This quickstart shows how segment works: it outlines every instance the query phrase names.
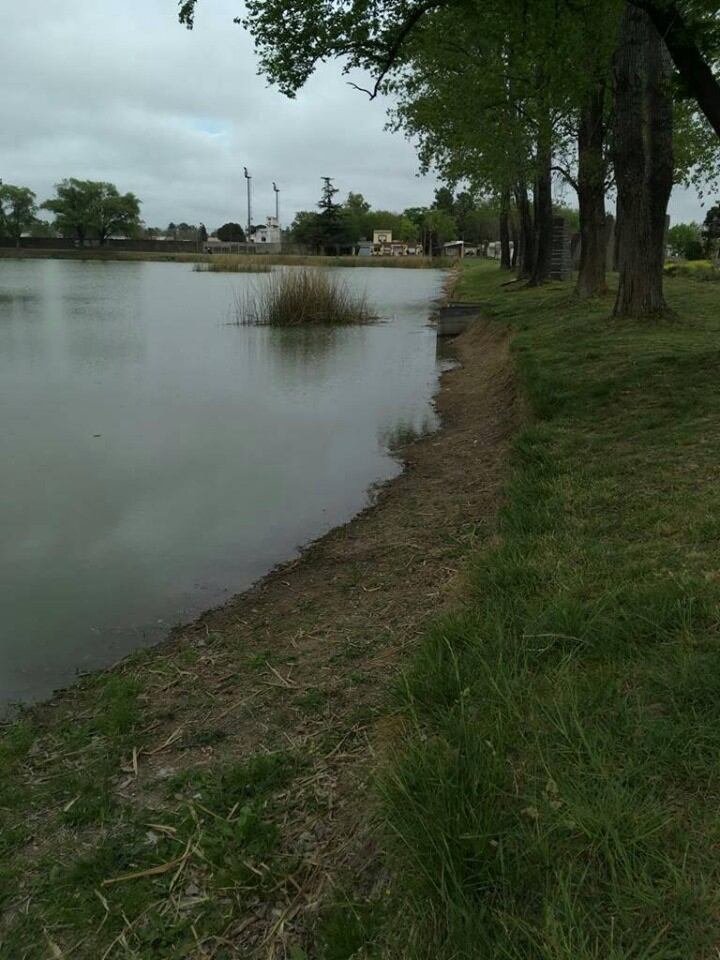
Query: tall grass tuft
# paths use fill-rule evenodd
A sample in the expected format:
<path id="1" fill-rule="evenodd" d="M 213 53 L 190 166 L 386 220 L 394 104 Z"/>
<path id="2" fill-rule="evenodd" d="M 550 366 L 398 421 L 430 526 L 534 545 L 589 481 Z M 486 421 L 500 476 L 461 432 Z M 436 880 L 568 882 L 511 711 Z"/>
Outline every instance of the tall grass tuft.
<path id="1" fill-rule="evenodd" d="M 193 272 L 226 272 L 249 273 L 271 273 L 272 267 L 269 262 L 251 259 L 246 256 L 216 255 L 208 262 L 196 263 L 193 268 Z"/>
<path id="2" fill-rule="evenodd" d="M 354 294 L 343 280 L 323 271 L 304 269 L 300 270 L 283 270 L 272 273 L 267 282 L 239 294 L 236 299 L 236 317 L 239 325 L 251 324 L 276 326 L 341 325 L 367 323 L 373 319 L 365 295 Z"/>

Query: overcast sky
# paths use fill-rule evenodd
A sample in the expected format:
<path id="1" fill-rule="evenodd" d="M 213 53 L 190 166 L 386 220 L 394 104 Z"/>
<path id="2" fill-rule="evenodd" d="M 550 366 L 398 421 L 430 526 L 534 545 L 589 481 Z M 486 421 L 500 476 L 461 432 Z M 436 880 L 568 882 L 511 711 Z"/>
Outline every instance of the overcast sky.
<path id="1" fill-rule="evenodd" d="M 170 221 L 204 222 L 211 230 L 230 218 L 246 222 L 244 164 L 253 175 L 253 218 L 257 223 L 274 211 L 272 180 L 281 188 L 281 218 L 286 224 L 298 209 L 311 209 L 319 197 L 321 175 L 333 176 L 343 198 L 349 190 L 362 192 L 375 208 L 401 209 L 431 202 L 435 179 L 418 177 L 415 150 L 402 136 L 384 131 L 386 103 L 374 101 L 348 87 L 337 63 L 324 65 L 295 100 L 288 100 L 257 75 L 251 39 L 231 20 L 242 8 L 238 0 L 201 0 L 193 33 L 178 25 L 176 0 L 25 0 L 3 4 L 0 52 L 0 178 L 6 182 L 30 186 L 42 201 L 53 194 L 52 184 L 65 177 L 109 180 L 142 199 L 142 215 L 148 225 L 164 226 Z M 670 210 L 673 221 L 705 218 L 694 192 L 675 194 Z"/>

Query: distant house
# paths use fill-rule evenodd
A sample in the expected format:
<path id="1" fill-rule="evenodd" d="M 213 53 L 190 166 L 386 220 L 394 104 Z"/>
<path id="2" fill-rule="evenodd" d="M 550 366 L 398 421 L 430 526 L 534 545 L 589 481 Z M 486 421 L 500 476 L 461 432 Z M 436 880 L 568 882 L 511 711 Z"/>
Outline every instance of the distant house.
<path id="1" fill-rule="evenodd" d="M 373 239 L 371 247 L 371 254 L 377 256 L 401 256 L 416 255 L 422 252 L 421 248 L 415 243 L 410 244 L 404 241 L 398 240 L 393 240 L 391 230 L 378 229 L 373 231 Z M 360 253 L 360 247 L 365 251 L 369 245 L 369 241 L 360 241 L 358 248 L 359 255 L 368 255 L 366 252 Z"/>
<path id="2" fill-rule="evenodd" d="M 444 256 L 447 257 L 463 258 L 465 254 L 465 245 L 463 240 L 456 240 L 455 241 L 445 242 L 442 246 Z"/>

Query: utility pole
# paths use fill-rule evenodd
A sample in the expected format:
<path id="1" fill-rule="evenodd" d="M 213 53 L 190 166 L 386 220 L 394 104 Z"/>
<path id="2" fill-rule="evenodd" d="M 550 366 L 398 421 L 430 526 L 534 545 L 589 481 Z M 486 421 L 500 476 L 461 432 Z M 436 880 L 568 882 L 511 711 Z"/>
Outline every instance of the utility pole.
<path id="1" fill-rule="evenodd" d="M 276 213 L 275 215 L 278 228 L 279 226 L 279 189 L 274 181 L 273 183 L 273 189 L 275 193 L 275 205 Z"/>
<path id="2" fill-rule="evenodd" d="M 247 167 L 244 167 L 244 174 L 247 184 L 247 229 L 246 242 L 250 243 L 251 228 L 252 224 L 251 203 L 251 182 L 252 178 L 248 171 Z"/>

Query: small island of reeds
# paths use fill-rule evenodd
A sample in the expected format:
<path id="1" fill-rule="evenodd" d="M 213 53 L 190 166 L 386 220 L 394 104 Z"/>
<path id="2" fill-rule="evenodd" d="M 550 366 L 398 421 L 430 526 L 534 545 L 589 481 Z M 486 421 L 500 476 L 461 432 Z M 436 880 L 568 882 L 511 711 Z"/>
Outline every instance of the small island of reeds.
<path id="1" fill-rule="evenodd" d="M 270 273 L 273 266 L 267 261 L 254 260 L 247 257 L 241 257 L 229 255 L 216 255 L 208 262 L 200 262 L 193 265 L 193 272 L 226 272 L 249 273 Z"/>
<path id="2" fill-rule="evenodd" d="M 239 325 L 264 325 L 290 327 L 314 325 L 342 325 L 367 323 L 377 318 L 371 313 L 365 295 L 353 292 L 344 280 L 324 271 L 315 269 L 286 269 L 273 272 L 266 281 L 238 295 L 235 304 L 236 320 Z"/>

